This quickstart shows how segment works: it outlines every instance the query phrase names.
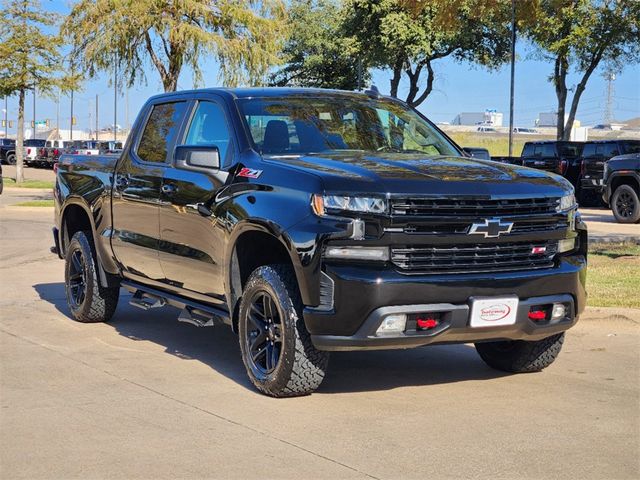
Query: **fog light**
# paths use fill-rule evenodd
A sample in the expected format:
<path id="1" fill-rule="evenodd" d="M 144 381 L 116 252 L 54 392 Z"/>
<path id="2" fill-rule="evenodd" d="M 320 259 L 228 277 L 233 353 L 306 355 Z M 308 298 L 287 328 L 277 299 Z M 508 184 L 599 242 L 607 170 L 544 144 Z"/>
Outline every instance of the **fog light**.
<path id="1" fill-rule="evenodd" d="M 388 247 L 328 247 L 325 252 L 325 258 L 352 260 L 386 261 L 389 259 L 389 251 Z"/>
<path id="2" fill-rule="evenodd" d="M 575 238 L 571 238 L 569 239 L 565 239 L 559 240 L 558 245 L 558 253 L 562 253 L 574 250 L 575 246 Z"/>
<path id="3" fill-rule="evenodd" d="M 401 333 L 405 331 L 406 325 L 407 316 L 404 314 L 393 314 L 385 317 L 376 332 L 378 334 Z"/>
<path id="4" fill-rule="evenodd" d="M 566 315 L 566 308 L 564 304 L 556 303 L 554 303 L 553 306 L 551 315 L 551 319 L 554 320 L 560 319 L 565 317 Z"/>

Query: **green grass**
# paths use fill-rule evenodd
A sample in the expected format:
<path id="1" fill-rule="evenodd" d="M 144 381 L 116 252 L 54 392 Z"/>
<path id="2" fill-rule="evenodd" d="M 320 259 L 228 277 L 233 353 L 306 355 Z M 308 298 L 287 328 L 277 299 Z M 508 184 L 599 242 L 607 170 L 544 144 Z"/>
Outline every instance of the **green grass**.
<path id="1" fill-rule="evenodd" d="M 492 156 L 508 156 L 508 135 L 504 134 L 500 135 L 488 134 L 489 133 L 481 134 L 470 132 L 446 132 L 458 145 L 465 147 L 477 147 L 486 148 Z M 529 141 L 547 139 L 543 136 L 539 135 L 531 135 L 526 137 L 521 135 L 514 136 L 513 147 L 513 156 L 520 156 L 525 142 Z"/>
<path id="2" fill-rule="evenodd" d="M 38 180 L 25 180 L 20 184 L 16 184 L 15 180 L 11 178 L 3 177 L 4 186 L 7 187 L 32 188 L 39 189 L 53 189 L 54 185 L 54 181 Z"/>
<path id="3" fill-rule="evenodd" d="M 588 305 L 606 307 L 621 307 L 640 308 L 640 295 L 639 291 L 640 285 L 640 245 L 626 244 L 595 244 L 590 247 L 589 256 L 589 263 L 587 277 Z"/>
<path id="4" fill-rule="evenodd" d="M 27 201 L 15 204 L 12 206 L 27 207 L 53 207 L 54 205 L 54 201 L 52 200 L 30 200 L 32 201 Z"/>

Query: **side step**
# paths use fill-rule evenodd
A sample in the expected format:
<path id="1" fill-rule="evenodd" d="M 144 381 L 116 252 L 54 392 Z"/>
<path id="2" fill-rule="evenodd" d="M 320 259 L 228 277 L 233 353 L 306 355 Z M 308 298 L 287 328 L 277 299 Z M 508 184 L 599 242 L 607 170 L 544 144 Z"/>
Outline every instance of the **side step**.
<path id="1" fill-rule="evenodd" d="M 231 325 L 231 320 L 228 312 L 218 307 L 211 305 L 194 301 L 180 296 L 133 282 L 128 280 L 121 281 L 121 286 L 133 294 L 129 303 L 133 306 L 146 310 L 162 307 L 166 305 L 170 305 L 182 309 L 177 320 L 201 327 L 223 324 Z"/>

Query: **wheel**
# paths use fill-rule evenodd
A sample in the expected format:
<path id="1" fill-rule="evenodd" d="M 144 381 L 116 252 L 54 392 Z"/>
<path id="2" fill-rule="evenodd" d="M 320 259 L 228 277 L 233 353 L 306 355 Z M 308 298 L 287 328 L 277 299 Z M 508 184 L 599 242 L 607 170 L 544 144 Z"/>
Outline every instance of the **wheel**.
<path id="1" fill-rule="evenodd" d="M 103 287 L 99 284 L 95 250 L 89 233 L 80 231 L 76 233 L 70 242 L 66 252 L 65 263 L 65 289 L 68 304 L 74 319 L 83 323 L 106 322 L 110 320 L 116 308 L 119 295 L 119 287 Z"/>
<path id="2" fill-rule="evenodd" d="M 250 276 L 242 296 L 239 313 L 239 340 L 243 361 L 252 384 L 260 391 L 274 397 L 288 397 L 306 395 L 317 389 L 324 377 L 328 364 L 329 354 L 315 349 L 307 332 L 302 315 L 303 305 L 292 268 L 280 265 L 271 265 L 258 268 Z"/>
<path id="3" fill-rule="evenodd" d="M 503 371 L 520 373 L 540 371 L 553 363 L 561 350 L 564 339 L 564 333 L 560 333 L 538 341 L 500 341 L 475 344 L 476 350 L 485 363 L 491 367 Z"/>
<path id="4" fill-rule="evenodd" d="M 15 165 L 16 163 L 16 157 L 14 153 L 10 153 L 12 154 L 7 155 L 6 160 L 8 165 Z"/>
<path id="5" fill-rule="evenodd" d="M 630 185 L 620 185 L 615 191 L 612 196 L 610 203 L 612 211 L 616 219 L 620 223 L 638 223 L 640 220 L 640 202 L 638 194 Z"/>

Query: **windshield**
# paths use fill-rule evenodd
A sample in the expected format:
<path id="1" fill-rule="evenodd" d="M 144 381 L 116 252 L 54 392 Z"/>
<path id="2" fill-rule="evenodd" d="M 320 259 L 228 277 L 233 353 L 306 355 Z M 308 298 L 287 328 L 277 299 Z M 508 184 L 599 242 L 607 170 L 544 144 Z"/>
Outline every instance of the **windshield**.
<path id="1" fill-rule="evenodd" d="M 266 155 L 295 155 L 338 150 L 354 150 L 372 152 L 423 153 L 431 156 L 442 155 L 460 155 L 454 145 L 418 114 L 399 103 L 383 99 L 355 98 L 328 96 L 302 97 L 284 96 L 278 97 L 243 99 L 239 100 L 239 106 L 257 150 Z"/>

